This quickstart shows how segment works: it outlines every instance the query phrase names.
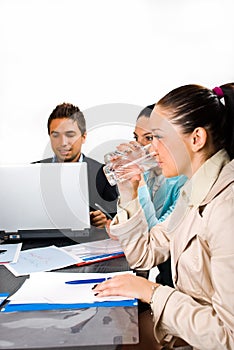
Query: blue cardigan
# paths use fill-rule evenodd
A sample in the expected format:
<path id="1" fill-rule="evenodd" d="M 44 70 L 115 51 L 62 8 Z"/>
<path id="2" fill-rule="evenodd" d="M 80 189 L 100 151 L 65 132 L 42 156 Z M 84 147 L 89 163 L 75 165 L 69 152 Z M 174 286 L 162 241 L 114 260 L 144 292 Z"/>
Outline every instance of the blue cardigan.
<path id="1" fill-rule="evenodd" d="M 187 176 L 179 176 L 168 178 L 166 178 L 162 175 L 155 175 L 154 180 L 158 182 L 159 186 L 153 197 L 153 193 L 152 184 L 149 183 L 150 171 L 145 173 L 144 172 L 144 177 L 146 185 L 138 188 L 138 195 L 140 203 L 144 211 L 147 222 L 150 229 L 158 223 L 163 221 L 168 217 L 173 210 L 175 206 L 177 200 L 180 193 L 180 189 L 184 184 L 187 180 Z"/>

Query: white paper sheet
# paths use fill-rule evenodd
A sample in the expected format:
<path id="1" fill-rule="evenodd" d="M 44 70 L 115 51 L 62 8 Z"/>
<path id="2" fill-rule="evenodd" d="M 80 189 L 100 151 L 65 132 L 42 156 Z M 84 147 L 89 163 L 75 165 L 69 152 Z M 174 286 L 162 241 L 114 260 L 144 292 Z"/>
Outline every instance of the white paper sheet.
<path id="1" fill-rule="evenodd" d="M 103 297 L 94 296 L 95 292 L 91 289 L 95 283 L 81 284 L 66 284 L 65 281 L 91 279 L 112 277 L 119 274 L 129 273 L 131 274 L 134 272 L 128 271 L 125 272 L 105 273 L 75 273 L 53 272 L 48 272 L 34 273 L 30 274 L 30 278 L 26 280 L 19 290 L 9 298 L 11 304 L 36 303 L 58 303 L 63 304 L 70 303 L 68 304 L 77 303 L 93 303 L 99 301 L 131 300 L 132 298 L 119 296 Z"/>
<path id="2" fill-rule="evenodd" d="M 63 247 L 64 250 L 70 253 L 74 256 L 81 257 L 89 255 L 89 256 L 93 255 L 104 254 L 109 254 L 118 252 L 122 251 L 119 241 L 111 239 L 106 239 L 102 240 L 90 242 Z"/>
<path id="3" fill-rule="evenodd" d="M 32 249 L 21 251 L 18 259 L 17 263 L 11 263 L 4 265 L 16 276 L 27 275 L 33 272 L 37 272 L 48 271 L 76 264 L 83 261 L 77 257 L 74 258 L 73 256 L 61 248 L 54 246 L 49 247 Z"/>
<path id="4" fill-rule="evenodd" d="M 16 263 L 18 259 L 22 245 L 22 243 L 16 243 L 14 244 L 1 244 L 0 247 L 0 264 L 5 263 L 9 263 L 11 262 Z"/>
<path id="5" fill-rule="evenodd" d="M 86 243 L 79 244 L 63 247 L 63 249 L 73 256 L 79 258 L 81 258 L 83 262 L 76 265 L 82 265 L 90 263 L 97 262 L 109 259 L 116 258 L 123 256 L 124 254 L 119 242 L 115 240 L 109 239 L 94 241 Z"/>

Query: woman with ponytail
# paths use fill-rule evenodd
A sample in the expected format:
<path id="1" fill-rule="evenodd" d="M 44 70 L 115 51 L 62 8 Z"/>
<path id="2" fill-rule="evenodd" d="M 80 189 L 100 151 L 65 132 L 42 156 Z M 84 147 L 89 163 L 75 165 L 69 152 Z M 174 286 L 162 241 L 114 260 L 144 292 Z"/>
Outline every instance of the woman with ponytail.
<path id="1" fill-rule="evenodd" d="M 193 349 L 208 350 L 234 350 L 234 159 L 234 82 L 211 89 L 198 85 L 187 85 L 174 89 L 157 102 L 150 117 L 153 138 L 152 145 L 156 153 L 156 159 L 165 177 L 186 175 L 189 179 L 180 191 L 180 196 L 172 213 L 165 221 L 156 225 L 148 233 L 148 226 L 137 197 L 137 193 L 140 177 L 137 175 L 119 184 L 120 197 L 117 214 L 110 227 L 111 235 L 118 237 L 130 266 L 135 269 L 149 269 L 171 257 L 171 264 L 174 287 L 160 285 L 138 276 L 121 275 L 97 285 L 94 290 L 99 296 L 116 295 L 135 297 L 150 304 L 152 312 L 151 320 L 153 325 L 155 344 L 151 341 L 151 349 L 158 349 L 158 342 L 170 349 L 175 348 L 181 339 Z M 147 343 L 142 337 L 140 350 Z"/>

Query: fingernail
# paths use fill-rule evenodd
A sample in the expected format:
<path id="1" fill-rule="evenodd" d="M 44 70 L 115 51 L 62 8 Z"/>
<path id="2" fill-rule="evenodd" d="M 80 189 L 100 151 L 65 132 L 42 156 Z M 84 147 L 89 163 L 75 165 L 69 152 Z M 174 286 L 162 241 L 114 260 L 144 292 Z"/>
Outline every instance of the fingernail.
<path id="1" fill-rule="evenodd" d="M 98 284 L 96 284 L 91 288 L 94 289 L 95 289 Z"/>
<path id="2" fill-rule="evenodd" d="M 96 296 L 100 293 L 95 293 L 94 296 Z"/>

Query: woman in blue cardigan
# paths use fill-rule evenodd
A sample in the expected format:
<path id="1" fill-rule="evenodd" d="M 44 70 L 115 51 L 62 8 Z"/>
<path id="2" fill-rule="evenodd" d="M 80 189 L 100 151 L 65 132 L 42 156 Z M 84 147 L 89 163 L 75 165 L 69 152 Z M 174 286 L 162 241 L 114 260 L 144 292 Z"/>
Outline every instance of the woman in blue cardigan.
<path id="1" fill-rule="evenodd" d="M 173 210 L 181 189 L 188 177 L 183 176 L 179 176 L 168 178 L 164 177 L 159 167 L 156 167 L 148 171 L 143 174 L 141 183 L 138 189 L 138 193 L 139 201 L 143 209 L 148 224 L 149 230 L 158 223 L 164 221 Z M 150 115 L 155 105 L 154 104 L 146 107 L 141 111 L 137 118 L 134 133 L 134 139 L 143 146 L 152 143 L 152 133 L 150 129 Z M 157 266 L 160 272 L 156 279 L 157 282 L 166 285 L 173 286 L 171 274 L 171 264 L 170 258 L 165 262 Z"/>

